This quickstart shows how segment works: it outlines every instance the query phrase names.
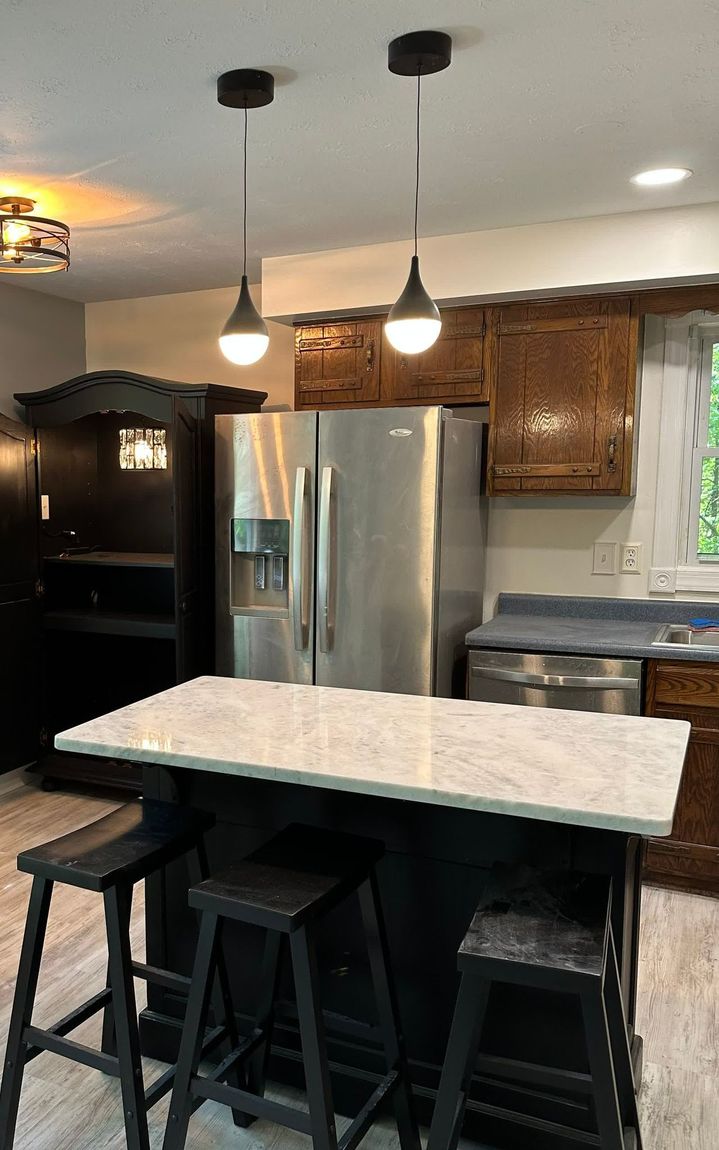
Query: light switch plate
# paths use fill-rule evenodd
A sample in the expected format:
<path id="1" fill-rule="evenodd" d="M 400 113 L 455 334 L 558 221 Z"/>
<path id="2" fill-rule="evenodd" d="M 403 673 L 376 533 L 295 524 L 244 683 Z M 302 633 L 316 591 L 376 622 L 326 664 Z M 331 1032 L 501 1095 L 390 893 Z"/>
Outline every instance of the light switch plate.
<path id="1" fill-rule="evenodd" d="M 594 543 L 593 554 L 593 564 L 592 573 L 596 575 L 613 575 L 617 573 L 617 542 L 598 541 Z"/>
<path id="2" fill-rule="evenodd" d="M 50 519 L 50 496 L 42 494 L 41 497 L 41 520 L 46 521 Z"/>

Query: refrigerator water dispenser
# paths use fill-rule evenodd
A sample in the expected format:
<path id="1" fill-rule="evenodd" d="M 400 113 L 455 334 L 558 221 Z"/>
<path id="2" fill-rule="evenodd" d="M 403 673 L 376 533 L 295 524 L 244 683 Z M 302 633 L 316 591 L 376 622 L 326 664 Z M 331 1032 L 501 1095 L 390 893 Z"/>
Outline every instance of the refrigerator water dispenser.
<path id="1" fill-rule="evenodd" d="M 230 614 L 286 618 L 289 610 L 288 587 L 288 569 L 290 521 L 282 519 L 255 519 L 240 518 L 231 520 Z"/>

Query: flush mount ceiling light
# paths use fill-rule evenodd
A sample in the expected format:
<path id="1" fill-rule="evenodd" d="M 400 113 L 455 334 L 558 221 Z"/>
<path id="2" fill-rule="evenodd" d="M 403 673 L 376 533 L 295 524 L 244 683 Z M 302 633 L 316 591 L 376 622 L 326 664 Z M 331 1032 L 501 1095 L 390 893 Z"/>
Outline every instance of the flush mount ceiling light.
<path id="1" fill-rule="evenodd" d="M 251 69 L 239 69 L 225 73 L 218 78 L 217 95 L 219 103 L 226 107 L 244 109 L 243 166 L 243 272 L 238 300 L 219 337 L 220 348 L 227 359 L 238 365 L 249 365 L 258 361 L 266 352 L 269 342 L 269 334 L 265 323 L 251 299 L 246 271 L 247 261 L 247 153 L 248 109 L 262 107 L 271 103 L 274 97 L 274 77 L 268 72 Z"/>
<path id="2" fill-rule="evenodd" d="M 26 274 L 39 274 L 68 269 L 70 264 L 69 240 L 71 231 L 63 222 L 31 215 L 36 201 L 25 197 L 7 196 L 0 198 L 0 273 Z"/>
<path id="3" fill-rule="evenodd" d="M 631 182 L 640 186 L 652 187 L 675 184 L 690 178 L 693 174 L 691 169 L 680 167 L 672 167 L 647 170 L 639 173 L 631 177 Z"/>
<path id="4" fill-rule="evenodd" d="M 427 31 L 411 33 L 398 37 L 389 44 L 388 65 L 390 71 L 398 75 L 416 77 L 417 85 L 416 124 L 416 164 L 414 218 L 414 249 L 409 276 L 403 292 L 390 311 L 384 328 L 390 343 L 399 351 L 406 354 L 418 354 L 434 344 L 441 330 L 441 318 L 438 308 L 425 289 L 420 276 L 418 252 L 418 220 L 420 177 L 420 138 L 421 85 L 422 77 L 444 70 L 451 62 L 452 41 L 450 36 L 440 32 Z"/>

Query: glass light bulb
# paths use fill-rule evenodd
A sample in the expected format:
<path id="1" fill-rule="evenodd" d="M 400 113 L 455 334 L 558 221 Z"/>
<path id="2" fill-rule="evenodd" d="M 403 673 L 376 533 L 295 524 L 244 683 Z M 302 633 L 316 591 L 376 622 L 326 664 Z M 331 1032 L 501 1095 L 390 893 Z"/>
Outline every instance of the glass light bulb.
<path id="1" fill-rule="evenodd" d="M 237 365 L 247 366 L 257 362 L 263 357 L 267 350 L 269 343 L 269 336 L 265 334 L 242 334 L 233 333 L 220 335 L 219 340 L 220 348 L 224 356 L 231 362 Z"/>
<path id="2" fill-rule="evenodd" d="M 441 320 L 431 319 L 404 319 L 406 320 L 388 321 L 385 325 L 385 329 L 389 342 L 399 351 L 406 354 L 417 354 L 428 349 L 436 342 L 442 326 Z"/>
<path id="3" fill-rule="evenodd" d="M 3 231 L 6 242 L 12 244 L 20 243 L 29 238 L 31 234 L 31 230 L 28 226 L 10 219 L 4 226 Z"/>

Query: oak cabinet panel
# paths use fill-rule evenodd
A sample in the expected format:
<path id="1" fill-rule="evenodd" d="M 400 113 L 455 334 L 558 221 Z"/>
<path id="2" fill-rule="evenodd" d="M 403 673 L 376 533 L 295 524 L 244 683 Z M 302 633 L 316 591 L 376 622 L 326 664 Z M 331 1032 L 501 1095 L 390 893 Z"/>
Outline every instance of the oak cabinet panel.
<path id="1" fill-rule="evenodd" d="M 439 338 L 431 348 L 418 355 L 403 355 L 385 341 L 382 353 L 381 382 L 381 398 L 387 402 L 410 401 L 418 403 L 488 402 L 488 390 L 485 384 L 484 353 L 485 321 L 483 308 L 442 309 L 442 328 Z"/>
<path id="2" fill-rule="evenodd" d="M 490 398 L 489 492 L 496 495 L 564 493 L 631 494 L 636 368 L 637 325 L 629 298 L 587 299 L 549 303 L 514 304 L 492 309 L 487 343 Z"/>
<path id="3" fill-rule="evenodd" d="M 668 839 L 653 839 L 647 844 L 645 860 L 645 877 L 664 885 L 719 895 L 719 699 L 719 668 L 710 664 L 662 661 L 649 664 L 646 713 L 656 717 L 690 722 L 692 728 L 672 832 Z"/>
<path id="4" fill-rule="evenodd" d="M 382 336 L 382 322 L 378 319 L 297 326 L 295 334 L 295 385 L 297 410 L 305 407 L 336 406 L 380 400 L 380 347 Z"/>

